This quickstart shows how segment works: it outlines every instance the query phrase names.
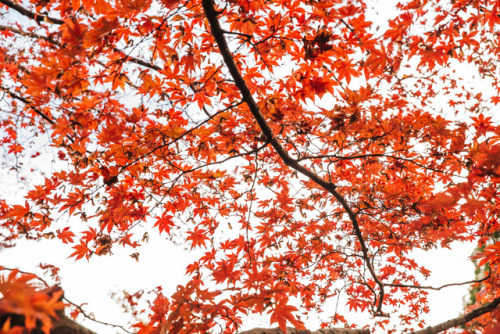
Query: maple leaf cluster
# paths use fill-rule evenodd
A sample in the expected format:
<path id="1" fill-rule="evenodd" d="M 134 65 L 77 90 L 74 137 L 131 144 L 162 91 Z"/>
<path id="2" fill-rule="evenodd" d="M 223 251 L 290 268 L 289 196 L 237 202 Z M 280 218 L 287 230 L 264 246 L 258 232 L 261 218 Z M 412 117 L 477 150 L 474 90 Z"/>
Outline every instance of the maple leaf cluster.
<path id="1" fill-rule="evenodd" d="M 398 330 L 424 327 L 422 315 L 429 312 L 424 281 L 431 273 L 411 256 L 414 249 L 428 250 L 470 240 L 484 248 L 477 266 L 497 268 L 500 246 L 490 238 L 499 231 L 500 127 L 495 109 L 500 101 L 499 59 L 500 49 L 498 1 L 396 0 L 393 15 L 387 19 L 366 1 L 318 0 L 233 0 L 223 1 L 201 0 L 71 0 L 1 1 L 0 43 L 0 137 L 6 169 L 19 175 L 19 182 L 27 187 L 22 201 L 0 200 L 0 247 L 13 246 L 17 240 L 49 238 L 69 246 L 68 255 L 76 260 L 112 255 L 117 246 L 127 247 L 139 261 L 140 246 L 147 247 L 150 232 L 202 254 L 186 267 L 187 282 L 171 295 L 158 289 L 144 311 L 148 318 L 134 326 L 141 333 L 205 333 L 221 328 L 226 334 L 239 330 L 248 314 L 266 315 L 285 332 L 287 324 L 305 328 L 300 316 L 316 311 L 324 318 L 323 326 L 358 326 L 347 321 L 345 312 L 324 308 L 334 299 L 345 297 L 348 312 L 366 312 L 375 318 L 374 327 L 391 330 L 390 314 L 395 315 Z M 480 282 L 480 306 L 498 296 L 499 271 L 491 269 L 491 275 Z M 30 313 L 30 303 L 16 311 L 25 314 L 28 328 L 38 319 L 49 329 L 51 313 Z M 5 304 L 31 296 L 32 290 L 3 295 Z M 483 331 L 488 321 L 479 318 L 476 327 Z"/>
<path id="2" fill-rule="evenodd" d="M 32 330 L 38 327 L 45 333 L 49 334 L 52 327 L 52 321 L 59 318 L 57 312 L 63 309 L 64 305 L 61 300 L 63 292 L 61 289 L 55 290 L 50 294 L 35 287 L 31 281 L 37 277 L 33 274 L 19 274 L 18 270 L 13 270 L 6 276 L 0 276 L 0 293 L 3 298 L 0 301 L 0 314 L 2 321 L 2 333 L 23 333 L 25 329 Z M 22 323 L 13 324 L 17 321 L 16 316 L 21 316 Z"/>

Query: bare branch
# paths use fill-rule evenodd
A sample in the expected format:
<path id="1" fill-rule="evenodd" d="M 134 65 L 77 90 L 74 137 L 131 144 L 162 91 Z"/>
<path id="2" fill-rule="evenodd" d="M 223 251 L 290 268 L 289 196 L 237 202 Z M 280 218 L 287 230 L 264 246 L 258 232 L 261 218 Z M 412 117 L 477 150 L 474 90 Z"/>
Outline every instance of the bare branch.
<path id="1" fill-rule="evenodd" d="M 96 319 L 85 311 L 82 307 L 82 306 L 75 303 L 69 300 L 65 297 L 64 296 L 64 300 L 68 303 L 72 305 L 77 308 L 80 313 L 87 319 L 96 323 L 107 326 L 111 327 L 118 328 L 124 331 L 124 332 L 132 334 L 133 332 L 130 331 L 124 328 L 123 326 L 110 323 L 99 320 Z M 52 334 L 63 334 L 65 333 L 61 333 L 57 332 Z"/>
<path id="2" fill-rule="evenodd" d="M 458 283 L 450 283 L 439 286 L 438 287 L 428 286 L 413 285 L 399 284 L 384 283 L 385 286 L 389 287 L 410 288 L 422 289 L 435 290 L 440 290 L 447 287 L 456 286 L 467 285 L 469 284 L 480 283 L 487 280 L 491 277 L 491 269 L 490 269 L 487 277 L 483 278 L 483 279 L 467 281 Z"/>

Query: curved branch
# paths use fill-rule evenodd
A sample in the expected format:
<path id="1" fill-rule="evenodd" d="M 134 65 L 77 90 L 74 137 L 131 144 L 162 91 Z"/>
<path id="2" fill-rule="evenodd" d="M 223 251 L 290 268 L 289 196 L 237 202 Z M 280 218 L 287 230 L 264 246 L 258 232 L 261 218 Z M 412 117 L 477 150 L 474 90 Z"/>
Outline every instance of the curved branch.
<path id="1" fill-rule="evenodd" d="M 341 205 L 347 212 L 352 223 L 354 232 L 359 242 L 365 263 L 372 277 L 379 287 L 380 291 L 375 315 L 379 316 L 383 315 L 382 306 L 384 295 L 384 286 L 376 274 L 370 260 L 368 249 L 355 214 L 348 204 L 344 197 L 336 190 L 336 185 L 323 179 L 317 174 L 306 167 L 299 164 L 297 160 L 291 157 L 278 140 L 276 139 L 272 130 L 253 97 L 251 92 L 241 74 L 232 56 L 224 36 L 224 31 L 221 27 L 217 18 L 218 13 L 214 7 L 213 0 L 202 0 L 205 13 L 210 25 L 213 37 L 216 41 L 225 63 L 236 85 L 240 91 L 244 100 L 265 136 L 286 165 L 307 177 L 332 194 Z"/>
<path id="2" fill-rule="evenodd" d="M 338 161 L 344 160 L 361 159 L 373 157 L 383 157 L 408 162 L 425 169 L 455 177 L 462 178 L 466 179 L 466 177 L 452 173 L 440 170 L 439 169 L 426 166 L 412 159 L 401 157 L 396 156 L 388 154 L 361 154 L 349 156 L 339 156 L 335 154 L 324 154 L 326 155 L 307 156 L 301 157 L 298 161 L 305 160 L 328 158 L 338 159 Z"/>
<path id="3" fill-rule="evenodd" d="M 426 286 L 412 285 L 400 284 L 384 283 L 384 285 L 388 287 L 409 288 L 423 289 L 434 290 L 440 290 L 447 287 L 456 286 L 460 286 L 469 284 L 480 283 L 487 280 L 491 277 L 491 270 L 490 268 L 488 275 L 488 276 L 478 280 L 473 280 L 462 282 L 450 283 L 442 285 L 437 287 L 431 286 Z"/>
<path id="4" fill-rule="evenodd" d="M 12 98 L 22 102 L 30 108 L 37 114 L 52 125 L 55 124 L 55 120 L 54 120 L 45 114 L 39 109 L 34 106 L 33 106 L 32 102 L 21 96 L 20 96 L 4 87 L 0 86 L 0 90 L 5 92 L 7 94 Z"/>
<path id="5" fill-rule="evenodd" d="M 158 72 L 163 70 L 162 68 L 156 65 L 147 62 L 143 60 L 127 54 L 122 50 L 118 48 L 114 47 L 113 50 L 123 56 L 125 61 L 129 61 L 136 64 L 150 69 Z"/>
<path id="6" fill-rule="evenodd" d="M 480 307 L 464 315 L 444 322 L 437 325 L 433 326 L 417 331 L 411 332 L 411 334 L 436 334 L 451 328 L 463 325 L 472 320 L 482 315 L 490 312 L 495 310 L 500 303 L 500 296 L 491 302 Z"/>
<path id="7" fill-rule="evenodd" d="M 60 47 L 61 45 L 59 42 L 49 37 L 37 34 L 38 33 L 24 31 L 20 29 L 14 27 L 2 25 L 0 25 L 0 31 L 10 31 L 19 35 L 38 39 L 41 39 Z"/>
<path id="8" fill-rule="evenodd" d="M 110 327 L 117 328 L 118 328 L 127 333 L 133 334 L 131 333 L 134 333 L 124 328 L 123 326 L 110 323 L 95 319 L 95 318 L 87 313 L 82 307 L 82 306 L 75 303 L 69 300 L 65 297 L 64 296 L 64 301 L 65 301 L 73 306 L 78 309 L 79 312 L 87 319 L 96 323 Z M 65 334 L 63 333 L 58 332 L 56 333 L 52 333 L 55 334 Z M 76 323 L 79 327 L 83 327 L 82 326 Z M 56 324 L 60 321 L 56 321 L 55 324 L 58 325 Z"/>

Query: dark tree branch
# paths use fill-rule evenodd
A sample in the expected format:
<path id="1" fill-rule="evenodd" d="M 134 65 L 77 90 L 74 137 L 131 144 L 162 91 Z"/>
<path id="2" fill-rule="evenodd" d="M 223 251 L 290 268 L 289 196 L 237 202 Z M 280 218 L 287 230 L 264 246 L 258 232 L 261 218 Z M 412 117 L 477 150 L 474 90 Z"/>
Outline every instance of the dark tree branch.
<path id="1" fill-rule="evenodd" d="M 29 32 L 13 27 L 8 26 L 0 25 L 0 30 L 5 31 L 10 31 L 19 35 L 20 35 L 33 38 L 45 40 L 46 41 L 60 47 L 61 45 L 59 42 L 49 37 L 37 34 L 33 32 Z"/>
<path id="2" fill-rule="evenodd" d="M 472 320 L 482 315 L 490 312 L 496 309 L 500 302 L 500 296 L 491 302 L 480 307 L 464 315 L 444 322 L 437 325 L 433 326 L 420 330 L 412 332 L 411 334 L 436 334 L 451 328 L 463 325 Z"/>
<path id="3" fill-rule="evenodd" d="M 370 273 L 380 290 L 377 302 L 377 307 L 374 313 L 378 316 L 384 315 L 382 311 L 382 307 L 384 296 L 384 286 L 376 274 L 371 262 L 368 249 L 355 214 L 343 196 L 336 190 L 337 186 L 334 184 L 325 180 L 315 173 L 306 167 L 299 164 L 297 160 L 291 157 L 275 136 L 272 130 L 253 97 L 251 92 L 241 74 L 231 54 L 224 36 L 224 31 L 221 27 L 217 18 L 218 13 L 214 7 L 213 0 L 202 0 L 205 13 L 210 25 L 212 33 L 230 73 L 242 95 L 244 100 L 265 136 L 286 165 L 297 171 L 313 181 L 332 194 L 347 212 L 352 223 L 354 232 L 359 242 L 365 263 Z"/>
<path id="4" fill-rule="evenodd" d="M 123 51 L 115 47 L 113 50 L 114 51 L 123 55 L 124 59 L 134 63 L 141 66 L 148 68 L 155 71 L 160 71 L 163 69 L 157 65 L 151 64 L 141 59 L 128 55 Z"/>
<path id="5" fill-rule="evenodd" d="M 426 166 L 412 159 L 386 154 L 363 154 L 348 156 L 341 156 L 334 154 L 326 154 L 324 155 L 308 156 L 300 157 L 299 161 L 303 160 L 320 159 L 328 158 L 329 159 L 337 159 L 337 161 L 346 160 L 358 159 L 362 159 L 374 157 L 380 157 L 403 161 L 411 163 L 419 167 L 436 172 L 456 177 L 462 178 L 466 178 L 466 177 L 452 173 L 444 171 L 434 168 Z"/>
<path id="6" fill-rule="evenodd" d="M 3 87 L 0 87 L 0 90 L 4 91 L 6 93 L 14 99 L 15 99 L 22 102 L 30 108 L 36 113 L 51 124 L 54 124 L 55 122 L 54 120 L 45 114 L 40 110 L 37 108 L 33 106 L 32 102 L 21 96 L 20 96 L 13 92 Z"/>
<path id="7" fill-rule="evenodd" d="M 64 23 L 65 22 L 59 19 L 53 18 L 52 18 L 47 15 L 32 12 L 24 7 L 12 1 L 8 0 L 0 0 L 0 4 L 1 3 L 15 10 L 21 14 L 32 19 L 33 19 L 40 24 L 43 20 L 43 22 L 51 23 L 55 23 L 60 25 Z"/>

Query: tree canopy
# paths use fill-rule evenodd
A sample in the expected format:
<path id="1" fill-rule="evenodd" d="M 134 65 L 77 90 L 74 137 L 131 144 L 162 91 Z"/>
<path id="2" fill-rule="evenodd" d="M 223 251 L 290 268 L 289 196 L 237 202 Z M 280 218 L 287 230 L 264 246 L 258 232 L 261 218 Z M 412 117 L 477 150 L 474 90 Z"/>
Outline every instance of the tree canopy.
<path id="1" fill-rule="evenodd" d="M 140 262 L 140 249 L 148 246 L 148 233 L 158 233 L 168 242 L 179 242 L 202 255 L 185 269 L 189 279 L 170 295 L 158 289 L 132 330 L 141 333 L 231 333 L 242 329 L 247 314 L 265 314 L 283 331 L 290 327 L 305 330 L 304 314 L 320 313 L 325 328 L 351 327 L 341 310 L 324 307 L 339 298 L 347 302 L 345 312 L 363 312 L 377 319 L 372 329 L 355 328 L 341 333 L 394 332 L 436 333 L 461 325 L 464 332 L 497 333 L 499 318 L 500 243 L 496 237 L 499 231 L 500 133 L 498 110 L 500 99 L 500 0 L 414 0 L 410 1 L 340 0 L 0 0 L 0 83 L 2 91 L 0 117 L 4 167 L 37 175 L 21 202 L 0 200 L 0 246 L 13 247 L 18 240 L 50 238 L 68 245 L 68 255 L 79 261 L 110 255 L 119 245 L 130 249 Z M 421 316 L 429 311 L 426 297 L 431 287 L 424 282 L 431 273 L 412 256 L 412 249 L 429 250 L 471 240 L 477 244 L 478 280 L 473 282 L 474 300 L 458 318 L 426 329 Z M 8 315 L 2 330 L 16 332 L 13 316 L 22 317 L 21 326 L 56 333 L 64 306 L 60 289 L 36 289 L 34 275 L 24 274 L 20 271 L 4 268 L 0 284 L 0 314 Z M 130 305 L 145 297 L 139 292 L 126 300 Z M 73 307 L 75 318 L 83 309 Z M 398 317 L 396 329 L 389 324 Z"/>

